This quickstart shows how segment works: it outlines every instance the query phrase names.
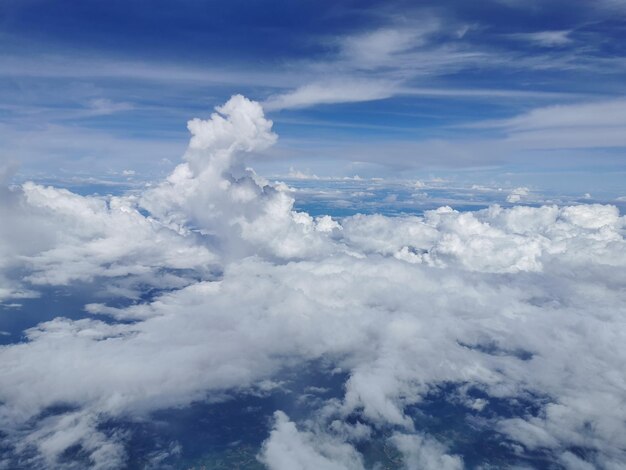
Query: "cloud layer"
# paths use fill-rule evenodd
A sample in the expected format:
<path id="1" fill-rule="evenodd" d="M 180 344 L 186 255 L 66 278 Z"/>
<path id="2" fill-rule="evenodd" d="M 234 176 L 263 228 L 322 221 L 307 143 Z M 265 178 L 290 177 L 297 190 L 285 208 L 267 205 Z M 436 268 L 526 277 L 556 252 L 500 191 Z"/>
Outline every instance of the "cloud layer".
<path id="1" fill-rule="evenodd" d="M 521 461 L 533 452 L 566 468 L 621 468 L 625 459 L 626 333 L 621 326 L 626 312 L 626 220 L 614 206 L 596 205 L 491 208 L 465 214 L 444 206 L 421 217 L 352 216 L 340 220 L 294 211 L 294 201 L 284 184 L 271 184 L 246 167 L 247 156 L 268 148 L 277 138 L 260 105 L 237 94 L 206 120 L 194 119 L 187 124 L 192 136 L 185 158 L 165 181 L 136 195 L 102 198 L 27 183 L 18 188 L 2 188 L 0 243 L 0 301 L 35 294 L 39 286 L 84 285 L 135 301 L 129 305 L 89 304 L 86 312 L 104 315 L 75 320 L 59 317 L 25 331 L 25 341 L 0 348 L 0 422 L 3 430 L 0 466 L 77 467 L 62 456 L 77 445 L 93 468 L 120 468 L 127 460 L 128 431 L 102 428 L 105 420 L 145 420 L 153 411 L 206 399 L 225 399 L 233 393 L 269 393 L 283 370 L 324 360 L 330 374 L 346 374 L 340 398 L 320 400 L 307 420 L 295 420 L 277 406 L 272 426 L 257 458 L 271 469 L 360 469 L 369 465 L 359 446 L 375 438 L 396 449 L 407 468 L 460 469 L 465 462 L 453 443 L 422 430 L 413 412 L 433 391 L 455 386 L 443 399 L 460 404 L 476 427 L 496 433 Z M 497 413 L 496 401 L 535 400 L 536 410 L 515 414 Z M 162 290 L 154 299 L 139 300 L 146 285 Z M 528 191 L 520 187 L 513 194 L 521 199 Z"/>

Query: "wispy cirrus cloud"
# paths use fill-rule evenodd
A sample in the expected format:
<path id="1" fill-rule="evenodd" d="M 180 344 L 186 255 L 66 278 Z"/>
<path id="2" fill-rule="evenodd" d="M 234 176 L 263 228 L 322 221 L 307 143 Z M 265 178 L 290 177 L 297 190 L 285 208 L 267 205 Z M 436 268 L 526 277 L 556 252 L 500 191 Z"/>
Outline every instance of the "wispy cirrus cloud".
<path id="1" fill-rule="evenodd" d="M 270 111 L 274 110 L 300 108 L 323 104 L 332 104 L 369 101 L 384 99 L 393 96 L 397 89 L 397 84 L 391 81 L 383 80 L 367 80 L 347 77 L 343 78 L 337 78 L 327 81 L 315 82 L 299 87 L 292 91 L 271 96 L 264 102 L 264 107 Z"/>
<path id="2" fill-rule="evenodd" d="M 63 47 L 64 43 L 31 38 L 28 47 L 20 44 L 19 29 L 12 29 L 0 65 L 0 76 L 23 92 L 17 93 L 8 85 L 3 97 L 5 156 L 24 160 L 24 166 L 42 171 L 97 159 L 103 152 L 91 150 L 81 137 L 91 133 L 108 142 L 126 142 L 133 151 L 125 152 L 121 145 L 109 146 L 135 161 L 134 169 L 150 172 L 148 155 L 155 150 L 162 160 L 159 144 L 183 134 L 185 116 L 201 113 L 232 93 L 233 86 L 264 103 L 278 124 L 295 132 L 284 140 L 318 145 L 311 153 L 329 162 L 357 129 L 378 129 L 364 138 L 375 141 L 362 150 L 360 137 L 345 154 L 364 161 L 376 160 L 391 172 L 400 167 L 395 164 L 404 157 L 406 167 L 413 167 L 416 161 L 456 161 L 462 165 L 496 161 L 496 149 L 513 148 L 513 143 L 480 144 L 483 134 L 468 137 L 458 124 L 469 121 L 480 122 L 525 114 L 529 109 L 623 95 L 621 75 L 626 69 L 619 47 L 606 48 L 603 44 L 619 44 L 616 28 L 602 27 L 616 11 L 604 6 L 592 15 L 583 3 L 571 4 L 572 14 L 556 25 L 550 23 L 553 6 L 534 6 L 535 23 L 521 23 L 515 18 L 530 14 L 529 6 L 511 1 L 505 5 L 487 5 L 485 14 L 451 4 L 404 9 L 401 17 L 388 5 L 374 5 L 359 14 L 354 27 L 293 30 L 293 45 L 288 54 L 275 43 L 260 60 L 235 60 L 236 54 L 225 53 L 238 41 L 225 30 L 202 55 L 194 42 L 189 43 L 187 53 L 161 55 L 141 54 L 134 46 L 124 50 Z M 568 135 L 574 147 L 592 149 L 592 135 L 562 134 L 551 148 L 561 148 Z M 46 149 L 31 136 L 40 129 L 47 134 L 53 166 L 35 156 Z M 296 121 L 319 122 L 319 139 L 298 134 L 303 128 L 290 125 Z M 621 145 L 616 131 L 603 129 L 597 139 Z M 357 15 L 346 7 L 327 13 L 334 18 Z M 410 122 L 396 118 L 404 113 L 434 117 Z M 525 136 L 536 140 L 536 146 L 548 146 L 549 136 Z M 111 160 L 111 170 L 119 172 L 133 165 L 118 164 Z M 519 131 L 516 136 L 518 148 L 525 148 Z M 386 145 L 395 156 L 383 158 Z M 75 146 L 68 136 L 77 128 Z M 331 116 L 332 104 L 344 104 Z M 300 161 L 287 161 L 284 170 Z M 503 163 L 513 153 L 505 150 Z M 499 13 L 497 25 L 491 13 Z M 466 149 L 457 143 L 470 141 Z"/>
<path id="3" fill-rule="evenodd" d="M 531 42 L 532 43 L 544 47 L 556 47 L 570 44 L 573 40 L 569 35 L 573 32 L 570 30 L 559 30 L 555 31 L 543 31 L 527 33 L 523 33 L 509 34 L 508 36 L 514 39 Z"/>
<path id="4" fill-rule="evenodd" d="M 500 129 L 507 134 L 506 140 L 512 144 L 524 148 L 547 149 L 626 147 L 626 100 L 621 98 L 610 100 L 558 105 L 538 108 L 531 111 L 509 119 L 475 124 L 474 128 L 485 128 Z"/>

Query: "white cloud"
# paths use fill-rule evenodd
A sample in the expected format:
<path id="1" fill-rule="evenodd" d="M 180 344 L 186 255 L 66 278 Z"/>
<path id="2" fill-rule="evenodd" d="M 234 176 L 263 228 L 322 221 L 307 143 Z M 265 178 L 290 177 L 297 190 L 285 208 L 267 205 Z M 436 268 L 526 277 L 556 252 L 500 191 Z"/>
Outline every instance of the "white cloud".
<path id="1" fill-rule="evenodd" d="M 159 221 L 141 215 L 133 197 L 83 197 L 64 190 L 27 183 L 20 188 L 10 191 L 0 205 L 4 218 L 3 228 L 0 232 L 3 269 L 26 267 L 30 272 L 25 278 L 32 284 L 66 285 L 78 281 L 90 281 L 97 277 L 121 279 L 131 277 L 150 284 L 173 282 L 173 286 L 180 286 L 183 281 L 173 274 L 161 273 L 164 269 L 179 270 L 192 269 L 206 274 L 217 258 L 207 247 L 200 244 L 194 233 L 176 232 L 166 227 Z"/>
<path id="2" fill-rule="evenodd" d="M 39 450 L 39 454 L 29 462 L 29 466 L 40 468 L 55 467 L 59 465 L 58 458 L 68 447 L 78 444 L 88 456 L 93 470 L 105 470 L 117 468 L 124 465 L 127 457 L 124 442 L 128 436 L 119 431 L 108 436 L 96 429 L 96 416 L 78 412 L 71 412 L 60 416 L 53 416 L 43 419 L 37 430 L 25 436 L 17 447 L 26 451 L 34 445 Z"/>
<path id="3" fill-rule="evenodd" d="M 361 456 L 354 448 L 345 443 L 338 442 L 328 438 L 320 438 L 314 434 L 308 432 L 298 431 L 295 424 L 289 420 L 285 414 L 279 411 L 275 413 L 275 422 L 269 438 L 264 444 L 260 459 L 264 463 L 272 470 L 360 470 L 364 469 Z"/>
<path id="4" fill-rule="evenodd" d="M 129 110 L 133 109 L 133 107 L 130 103 L 120 102 L 114 102 L 109 99 L 103 98 L 97 98 L 89 101 L 88 106 L 92 112 L 93 115 L 106 115 Z"/>
<path id="5" fill-rule="evenodd" d="M 306 180 L 310 179 L 314 180 L 318 180 L 320 178 L 316 175 L 314 174 L 310 174 L 307 170 L 307 172 L 302 172 L 304 171 L 297 170 L 293 167 L 290 167 L 288 175 L 289 178 Z"/>
<path id="6" fill-rule="evenodd" d="M 489 68 L 516 65 L 509 57 L 501 56 L 494 52 L 479 49 L 460 42 L 459 29 L 450 18 L 443 19 L 424 11 L 419 18 L 392 23 L 388 26 L 351 35 L 340 36 L 331 41 L 334 51 L 325 58 L 312 62 L 305 62 L 291 68 L 305 71 L 308 77 L 305 83 L 290 90 L 277 93 L 269 97 L 264 103 L 264 107 L 269 110 L 299 108 L 324 104 L 372 101 L 400 95 L 409 96 L 440 96 L 504 98 L 519 97 L 553 97 L 558 95 L 515 90 L 467 89 L 439 88 L 416 86 L 415 81 L 443 74 L 456 72 L 471 67 Z M 547 32 L 536 40 L 558 42 L 557 33 Z M 454 40 L 441 42 L 441 37 L 454 37 Z M 532 66 L 527 59 L 526 66 Z M 440 40 L 432 40 L 437 35 Z"/>
<path id="7" fill-rule="evenodd" d="M 262 150 L 274 144 L 277 138 L 271 131 L 272 121 L 265 119 L 262 107 L 258 103 L 251 101 L 240 95 L 235 95 L 225 104 L 216 108 L 217 112 L 212 114 L 209 120 L 192 119 L 188 124 L 188 128 L 192 135 L 189 145 L 188 160 L 193 161 L 203 158 L 206 164 L 215 164 L 215 159 L 220 158 L 222 153 L 229 158 L 239 151 L 249 152 L 255 150 Z M 207 155 L 196 156 L 195 151 L 207 151 Z"/>
<path id="8" fill-rule="evenodd" d="M 393 82 L 386 80 L 365 80 L 353 77 L 335 78 L 330 81 L 314 82 L 285 93 L 271 96 L 264 102 L 264 107 L 269 110 L 273 110 L 306 107 L 315 105 L 370 101 L 383 99 L 393 96 L 396 86 Z"/>
<path id="9" fill-rule="evenodd" d="M 566 45 L 573 41 L 570 35 L 573 31 L 569 30 L 556 30 L 554 31 L 543 31 L 528 33 L 522 33 L 510 34 L 507 36 L 517 39 L 530 42 L 543 47 L 556 47 Z"/>
<path id="10" fill-rule="evenodd" d="M 529 195 L 529 191 L 528 188 L 523 187 L 520 187 L 513 189 L 506 198 L 507 202 L 512 203 L 517 203 L 521 201 L 521 200 Z"/>
<path id="11" fill-rule="evenodd" d="M 17 189 L 2 188 L 3 225 L 0 230 L 0 273 L 11 282 L 10 292 L 104 277 L 123 287 L 143 283 L 174 289 L 151 300 L 124 307 L 92 304 L 86 310 L 126 322 L 57 318 L 27 330 L 26 341 L 0 348 L 0 419 L 6 433 L 4 444 L 16 455 L 34 455 L 51 467 L 68 446 L 81 445 L 95 466 L 114 467 L 124 460 L 125 435 L 99 432 L 98 425 L 105 418 L 145 418 L 151 411 L 256 388 L 276 379 L 281 370 L 323 359 L 347 373 L 343 397 L 322 401 L 306 424 L 292 422 L 279 408 L 260 457 L 270 468 L 361 468 L 363 464 L 353 442 L 371 437 L 371 430 L 394 430 L 391 442 L 402 452 L 407 468 L 461 468 L 462 460 L 417 427 L 407 406 L 418 405 L 436 385 L 457 383 L 475 386 L 491 397 L 514 400 L 530 393 L 543 397 L 539 414 L 492 419 L 486 424 L 528 448 L 548 448 L 554 461 L 574 462 L 567 450 L 574 446 L 589 446 L 591 463 L 600 467 L 624 460 L 624 408 L 626 333 L 620 326 L 626 311 L 626 264 L 625 219 L 614 206 L 595 205 L 492 208 L 464 213 L 444 207 L 417 217 L 352 216 L 339 221 L 295 211 L 291 194 L 263 180 L 246 167 L 246 157 L 266 148 L 277 139 L 258 104 L 236 95 L 207 120 L 190 120 L 191 142 L 184 160 L 165 181 L 137 196 L 87 197 L 29 183 Z M 40 412 L 60 403 L 70 405 L 73 411 L 40 420 Z M 468 397 L 459 401 L 475 413 L 490 409 L 489 400 L 479 406 Z M 161 268 L 192 274 L 159 275 Z M 210 275 L 212 265 L 219 267 L 220 279 Z M 11 277 L 17 268 L 27 276 Z M 346 422 L 356 416 L 362 425 Z"/>
<path id="12" fill-rule="evenodd" d="M 514 131 L 529 131 L 548 128 L 553 129 L 559 129 L 563 128 L 574 129 L 595 128 L 593 129 L 621 127 L 626 126 L 626 99 L 612 99 L 603 101 L 552 106 L 539 108 L 508 120 L 501 121 L 499 124 Z"/>
<path id="13" fill-rule="evenodd" d="M 275 143 L 276 137 L 271 131 L 272 122 L 266 119 L 259 104 L 238 95 L 232 98 L 206 121 L 195 119 L 188 123 L 192 137 L 185 158 L 187 162 L 179 165 L 164 183 L 144 193 L 140 203 L 155 216 L 177 229 L 189 225 L 199 228 L 204 233 L 218 238 L 227 257 L 245 254 L 262 253 L 284 258 L 298 257 L 327 249 L 324 239 L 317 235 L 316 221 L 307 214 L 292 211 L 294 199 L 279 187 L 273 187 L 260 180 L 254 173 L 246 169 L 242 154 L 257 152 L 265 149 Z"/>
<path id="14" fill-rule="evenodd" d="M 447 454 L 444 446 L 432 439 L 417 435 L 395 434 L 390 439 L 397 448 L 402 452 L 405 462 L 405 468 L 408 470 L 460 470 L 464 467 L 461 458 Z"/>
<path id="15" fill-rule="evenodd" d="M 557 149 L 622 147 L 626 146 L 626 100 L 619 98 L 609 100 L 558 105 L 537 108 L 509 119 L 476 123 L 466 126 L 470 128 L 486 128 L 499 129 L 507 133 L 505 138 L 493 138 L 493 144 L 503 145 L 507 151 L 529 149 Z"/>
<path id="16" fill-rule="evenodd" d="M 429 34 L 436 32 L 439 28 L 439 23 L 435 18 L 430 21 L 424 21 L 418 26 L 409 29 L 385 28 L 343 38 L 339 42 L 340 53 L 347 62 L 360 69 L 378 68 L 391 65 L 396 66 L 398 55 L 423 45 L 426 41 L 425 37 Z"/>
<path id="17" fill-rule="evenodd" d="M 611 162 L 619 164 L 620 154 L 613 156 L 609 153 L 599 153 L 604 149 L 617 149 L 626 148 L 626 101 L 621 99 L 541 107 L 507 119 L 477 122 L 459 126 L 459 129 L 471 130 L 472 134 L 462 134 L 450 139 L 432 138 L 412 141 L 399 139 L 361 143 L 324 142 L 324 154 L 329 161 L 353 161 L 373 163 L 399 169 L 414 168 L 467 168 L 497 164 L 520 163 L 530 158 L 567 166 L 581 156 L 607 164 Z M 491 131 L 491 135 L 475 134 L 475 129 Z"/>

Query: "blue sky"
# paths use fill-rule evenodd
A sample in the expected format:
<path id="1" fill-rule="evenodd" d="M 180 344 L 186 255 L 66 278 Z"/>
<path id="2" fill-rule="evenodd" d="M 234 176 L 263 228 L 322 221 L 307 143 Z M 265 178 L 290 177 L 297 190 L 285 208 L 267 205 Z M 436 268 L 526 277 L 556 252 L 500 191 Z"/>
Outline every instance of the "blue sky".
<path id="1" fill-rule="evenodd" d="M 0 7 L 0 160 L 19 168 L 17 178 L 52 179 L 77 178 L 116 179 L 133 170 L 135 179 L 152 179 L 169 172 L 186 148 L 188 118 L 207 118 L 215 107 L 237 92 L 262 102 L 280 137 L 279 144 L 250 163 L 262 174 L 281 176 L 293 171 L 311 175 L 410 178 L 442 177 L 455 181 L 623 196 L 626 161 L 625 37 L 626 5 L 618 1 L 577 2 L 500 0 L 477 2 L 288 2 L 108 1 L 60 2 L 4 1 Z"/>

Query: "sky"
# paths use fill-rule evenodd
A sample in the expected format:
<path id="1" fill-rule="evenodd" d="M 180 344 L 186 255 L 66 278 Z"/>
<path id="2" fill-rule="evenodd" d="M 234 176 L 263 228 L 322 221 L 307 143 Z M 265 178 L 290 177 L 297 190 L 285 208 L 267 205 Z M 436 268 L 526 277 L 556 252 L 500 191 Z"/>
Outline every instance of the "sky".
<path id="1" fill-rule="evenodd" d="M 626 468 L 626 231 L 624 53 L 624 3 L 619 1 L 351 2 L 51 2 L 6 0 L 0 10 L 0 470 L 33 469 L 158 470 L 238 468 L 257 470 L 455 470 L 470 469 L 622 470 Z"/>
<path id="2" fill-rule="evenodd" d="M 624 96 L 626 8 L 621 0 L 563 1 L 404 2 L 158 1 L 85 1 L 65 9 L 56 2 L 34 0 L 6 1 L 0 5 L 0 134 L 4 166 L 18 167 L 17 179 L 125 179 L 151 180 L 169 173 L 185 149 L 187 119 L 208 117 L 215 107 L 237 92 L 262 103 L 282 139 L 270 151 L 254 157 L 254 169 L 268 177 L 295 174 L 329 177 L 444 178 L 463 183 L 517 186 L 617 198 L 623 195 L 626 137 L 626 100 Z"/>

